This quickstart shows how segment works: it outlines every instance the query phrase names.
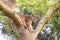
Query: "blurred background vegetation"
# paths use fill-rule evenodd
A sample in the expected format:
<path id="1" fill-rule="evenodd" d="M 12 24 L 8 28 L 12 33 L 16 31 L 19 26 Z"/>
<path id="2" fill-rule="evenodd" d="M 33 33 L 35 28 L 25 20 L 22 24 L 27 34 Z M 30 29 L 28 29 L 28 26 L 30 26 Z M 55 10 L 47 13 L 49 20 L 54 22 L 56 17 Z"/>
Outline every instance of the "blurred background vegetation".
<path id="1" fill-rule="evenodd" d="M 59 0 L 16 0 L 16 8 L 15 8 L 16 13 L 19 13 L 20 12 L 20 13 L 23 13 L 23 14 L 28 15 L 30 13 L 38 14 L 40 16 L 37 18 L 38 20 L 35 22 L 35 24 L 33 23 L 33 26 L 35 28 L 40 19 L 43 17 L 43 18 L 49 7 L 53 6 L 55 3 L 59 2 Z M 59 40 L 60 39 L 60 8 L 53 13 L 47 23 L 44 25 L 44 27 L 42 30 L 39 34 L 37 38 L 38 40 Z M 8 17 L 3 14 L 0 10 L 0 28 L 3 31 L 1 33 L 6 36 L 7 35 L 7 38 L 8 36 L 11 37 L 11 40 L 19 40 L 20 39 L 18 35 L 17 32 L 12 30 L 12 25 L 9 23 L 9 19 L 7 18 Z M 35 25 L 35 26 L 34 26 Z"/>

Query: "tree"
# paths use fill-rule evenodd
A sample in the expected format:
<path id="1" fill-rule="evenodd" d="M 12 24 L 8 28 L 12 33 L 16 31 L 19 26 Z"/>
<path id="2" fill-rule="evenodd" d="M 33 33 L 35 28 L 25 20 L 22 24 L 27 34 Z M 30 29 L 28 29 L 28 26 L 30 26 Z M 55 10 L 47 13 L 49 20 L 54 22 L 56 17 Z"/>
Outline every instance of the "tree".
<path id="1" fill-rule="evenodd" d="M 23 24 L 19 16 L 10 8 L 0 1 L 0 8 L 5 10 L 6 14 L 5 12 L 4 14 L 13 20 L 17 26 L 16 27 L 17 30 L 21 38 L 21 40 L 35 40 L 37 37 L 39 33 L 43 27 L 44 25 L 48 20 L 54 11 L 58 9 L 56 8 L 59 8 L 60 4 L 59 2 L 55 4 L 51 7 L 49 8 L 45 15 L 38 24 L 36 28 L 35 29 L 34 28 L 35 32 L 31 32 L 26 29 L 23 28 Z"/>

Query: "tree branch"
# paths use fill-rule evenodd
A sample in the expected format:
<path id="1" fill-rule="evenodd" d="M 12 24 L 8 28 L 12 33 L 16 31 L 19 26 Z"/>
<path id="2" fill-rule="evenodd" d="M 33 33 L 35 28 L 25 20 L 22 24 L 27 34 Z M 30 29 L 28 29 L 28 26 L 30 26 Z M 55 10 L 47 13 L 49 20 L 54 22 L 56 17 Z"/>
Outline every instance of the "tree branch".
<path id="1" fill-rule="evenodd" d="M 44 25 L 48 20 L 54 11 L 57 10 L 58 7 L 59 9 L 60 3 L 57 3 L 50 8 L 48 10 L 46 13 L 46 14 L 40 21 L 37 26 L 35 30 L 36 32 L 35 36 L 36 35 L 35 39 L 40 32 Z"/>
<path id="2" fill-rule="evenodd" d="M 4 13 L 4 14 L 13 20 L 16 24 L 16 25 L 21 27 L 23 24 L 19 16 L 10 8 L 0 1 L 0 8 L 6 11 L 6 13 Z"/>

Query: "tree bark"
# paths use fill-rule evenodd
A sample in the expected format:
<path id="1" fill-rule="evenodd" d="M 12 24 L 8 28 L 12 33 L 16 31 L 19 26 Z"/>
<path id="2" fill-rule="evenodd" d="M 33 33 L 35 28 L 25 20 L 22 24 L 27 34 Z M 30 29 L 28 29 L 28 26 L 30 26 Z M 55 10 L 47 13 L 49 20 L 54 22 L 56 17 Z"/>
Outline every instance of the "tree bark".
<path id="1" fill-rule="evenodd" d="M 36 27 L 34 32 L 29 31 L 23 27 L 23 24 L 19 16 L 11 9 L 0 1 L 0 8 L 5 10 L 7 12 L 5 13 L 6 15 L 7 16 L 13 20 L 17 26 L 16 27 L 21 38 L 21 40 L 35 40 L 37 37 L 39 33 L 43 27 L 46 22 L 47 22 L 49 18 L 55 10 L 57 10 L 58 7 L 59 9 L 60 3 L 57 3 L 50 8 L 48 10 L 46 13 L 46 14 L 41 20 L 38 24 L 37 27 Z"/>

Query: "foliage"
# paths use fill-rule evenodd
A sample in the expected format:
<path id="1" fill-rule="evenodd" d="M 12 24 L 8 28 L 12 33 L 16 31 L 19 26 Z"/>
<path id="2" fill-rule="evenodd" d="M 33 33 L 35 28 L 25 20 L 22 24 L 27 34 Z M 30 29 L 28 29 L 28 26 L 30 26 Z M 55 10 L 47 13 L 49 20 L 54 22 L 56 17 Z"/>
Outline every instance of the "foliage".
<path id="1" fill-rule="evenodd" d="M 58 10 L 53 13 L 53 15 L 50 18 L 49 20 L 48 23 L 50 23 L 53 24 L 53 27 L 51 27 L 52 32 L 50 36 L 52 36 L 53 38 L 58 37 L 59 38 L 60 37 L 60 8 Z M 53 39 L 50 37 L 51 39 Z M 54 34 L 56 34 L 54 35 Z M 53 36 L 52 35 L 53 35 Z M 55 35 L 56 35 L 56 36 Z M 55 40 L 55 39 L 54 40 Z"/>
<path id="2" fill-rule="evenodd" d="M 55 2 L 56 1 L 49 0 L 51 1 L 47 0 L 17 0 L 17 5 L 21 11 L 22 10 L 24 9 L 22 8 L 26 8 L 29 12 L 34 12 L 32 13 L 37 12 L 45 13 L 47 11 L 48 7 L 52 6 Z M 52 2 L 53 2 L 53 3 L 52 4 Z"/>
<path id="3" fill-rule="evenodd" d="M 13 35 L 13 40 L 16 39 L 14 40 L 19 40 L 19 37 L 16 31 L 14 30 L 13 32 L 12 27 L 11 25 L 13 24 L 10 25 L 9 22 L 9 18 L 6 16 L 0 11 L 0 22 L 3 26 L 2 30 L 2 34 L 7 35 L 9 36 L 10 34 L 10 36 Z"/>

